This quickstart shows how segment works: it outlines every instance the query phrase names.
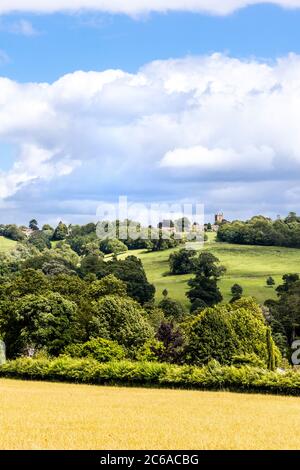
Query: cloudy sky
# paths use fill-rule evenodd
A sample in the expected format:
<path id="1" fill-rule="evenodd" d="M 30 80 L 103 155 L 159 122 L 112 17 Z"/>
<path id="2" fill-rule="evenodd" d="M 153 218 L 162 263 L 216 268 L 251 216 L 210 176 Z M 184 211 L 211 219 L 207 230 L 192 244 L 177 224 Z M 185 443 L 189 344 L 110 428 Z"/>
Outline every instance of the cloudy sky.
<path id="1" fill-rule="evenodd" d="M 0 223 L 25 223 L 34 216 L 41 222 L 82 222 L 94 220 L 97 207 L 102 201 L 116 202 L 120 195 L 127 195 L 130 202 L 196 202 L 205 204 L 207 219 L 216 211 L 223 210 L 227 218 L 246 218 L 258 213 L 273 216 L 300 209 L 300 0 L 272 0 L 263 3 L 256 0 L 97 0 L 0 0 Z"/>

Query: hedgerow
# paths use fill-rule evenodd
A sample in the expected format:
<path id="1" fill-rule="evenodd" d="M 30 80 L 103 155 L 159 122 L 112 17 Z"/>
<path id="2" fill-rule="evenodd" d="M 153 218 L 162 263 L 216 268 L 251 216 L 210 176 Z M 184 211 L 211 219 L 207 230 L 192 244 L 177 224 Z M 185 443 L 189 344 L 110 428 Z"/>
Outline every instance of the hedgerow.
<path id="1" fill-rule="evenodd" d="M 42 359 L 20 358 L 6 363 L 0 367 L 0 377 L 34 380 L 44 380 L 93 384 L 130 385 L 136 385 L 191 388 L 205 390 L 228 390 L 244 392 L 260 392 L 290 395 L 300 395 L 300 373 L 294 370 L 280 371 L 273 371 L 248 365 L 238 366 L 222 366 L 216 361 L 212 361 L 203 367 L 171 365 L 165 363 L 124 361 L 101 363 L 93 359 L 76 359 L 63 356 L 55 359 L 40 358 Z"/>

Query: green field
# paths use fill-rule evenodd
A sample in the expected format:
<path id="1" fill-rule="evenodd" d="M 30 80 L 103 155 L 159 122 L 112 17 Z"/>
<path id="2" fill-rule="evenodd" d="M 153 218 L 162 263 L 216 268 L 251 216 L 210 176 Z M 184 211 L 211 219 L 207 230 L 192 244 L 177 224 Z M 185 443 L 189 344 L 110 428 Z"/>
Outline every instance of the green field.
<path id="1" fill-rule="evenodd" d="M 276 293 L 274 288 L 270 288 L 266 286 L 266 278 L 271 275 L 275 280 L 277 284 L 281 282 L 282 275 L 288 273 L 300 273 L 300 249 L 295 249 L 278 247 L 246 246 L 215 242 L 215 234 L 209 234 L 209 239 L 205 244 L 204 249 L 209 251 L 219 258 L 222 264 L 226 266 L 227 270 L 226 275 L 220 280 L 220 287 L 225 301 L 230 300 L 231 296 L 230 288 L 235 283 L 240 284 L 244 290 L 244 295 L 253 296 L 261 303 L 270 298 L 276 298 Z M 168 250 L 160 252 L 150 253 L 140 250 L 129 251 L 129 254 L 138 256 L 143 262 L 149 281 L 155 284 L 157 292 L 157 299 L 161 299 L 163 289 L 167 289 L 171 297 L 180 301 L 187 309 L 189 305 L 188 300 L 185 295 L 187 288 L 187 282 L 190 277 L 189 275 L 179 276 L 172 276 L 168 275 L 169 267 L 168 261 L 169 255 L 175 250 Z"/>
<path id="2" fill-rule="evenodd" d="M 16 244 L 16 242 L 6 238 L 2 236 L 0 236 L 0 253 L 6 252 L 12 249 L 13 249 Z"/>

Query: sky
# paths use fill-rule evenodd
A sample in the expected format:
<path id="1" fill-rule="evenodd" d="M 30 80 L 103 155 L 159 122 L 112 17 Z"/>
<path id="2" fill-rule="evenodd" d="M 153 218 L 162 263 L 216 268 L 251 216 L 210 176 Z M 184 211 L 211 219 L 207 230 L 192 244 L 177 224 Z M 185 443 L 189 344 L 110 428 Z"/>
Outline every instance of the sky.
<path id="1" fill-rule="evenodd" d="M 300 210 L 300 0 L 276 0 L 263 3 L 258 0 L 72 0 L 0 0 L 0 223 L 26 224 L 34 216 L 41 223 L 84 223 L 95 219 L 97 208 L 103 202 L 117 202 L 119 196 L 126 195 L 131 203 L 188 202 L 205 204 L 206 221 L 221 209 L 227 219 L 248 218 L 258 213 L 273 217 Z"/>

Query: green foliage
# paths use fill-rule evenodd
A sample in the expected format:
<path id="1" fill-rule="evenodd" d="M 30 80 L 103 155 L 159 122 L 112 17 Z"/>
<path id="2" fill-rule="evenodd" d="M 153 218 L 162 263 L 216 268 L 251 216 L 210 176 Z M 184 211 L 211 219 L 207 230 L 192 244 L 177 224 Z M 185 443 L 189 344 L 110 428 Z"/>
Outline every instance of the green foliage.
<path id="1" fill-rule="evenodd" d="M 184 249 L 175 252 L 171 254 L 169 258 L 170 272 L 175 275 L 182 274 L 189 274 L 193 272 L 194 268 L 194 264 L 196 253 L 196 251 L 192 250 Z"/>
<path id="2" fill-rule="evenodd" d="M 147 339 L 153 337 L 153 330 L 148 321 L 145 310 L 135 301 L 129 298 L 112 295 L 108 295 L 99 299 L 95 306 L 95 312 L 92 320 L 94 333 L 93 336 L 102 336 L 115 341 L 127 348 L 128 352 L 133 352 L 137 348 L 141 346 Z"/>
<path id="3" fill-rule="evenodd" d="M 287 352 L 295 338 L 299 335 L 300 315 L 300 282 L 298 274 L 283 275 L 283 284 L 279 285 L 276 289 L 278 296 L 278 301 L 272 300 L 266 301 L 265 304 L 268 308 L 270 313 L 268 320 L 278 344 L 284 354 Z"/>
<path id="4" fill-rule="evenodd" d="M 181 321 L 183 318 L 185 313 L 183 308 L 181 304 L 177 301 L 169 298 L 164 298 L 158 305 L 159 308 L 163 311 L 166 318 L 173 319 L 177 321 Z"/>
<path id="5" fill-rule="evenodd" d="M 295 213 L 291 213 L 285 220 L 281 220 L 272 221 L 271 219 L 261 216 L 257 216 L 245 222 L 239 221 L 235 221 L 231 223 L 222 224 L 219 229 L 217 236 L 218 240 L 231 243 L 272 246 L 270 245 L 300 248 L 300 219 Z"/>
<path id="6" fill-rule="evenodd" d="M 198 258 L 194 262 L 193 272 L 195 273 L 195 277 L 187 282 L 190 289 L 186 294 L 192 304 L 191 311 L 195 311 L 195 303 L 199 304 L 199 300 L 203 305 L 212 306 L 222 301 L 222 296 L 217 284 L 217 282 L 221 276 L 226 272 L 225 268 L 219 264 L 219 259 L 209 252 L 201 252 Z"/>
<path id="7" fill-rule="evenodd" d="M 88 290 L 88 294 L 92 299 L 96 300 L 101 297 L 108 295 L 114 295 L 124 297 L 127 295 L 127 288 L 126 283 L 116 278 L 114 275 L 110 274 L 111 275 L 106 276 L 100 280 L 97 280 L 91 283 Z"/>
<path id="8" fill-rule="evenodd" d="M 43 251 L 43 250 L 48 248 L 49 250 L 51 247 L 51 243 L 46 233 L 42 231 L 36 230 L 30 236 L 28 240 L 29 243 L 36 247 L 39 251 Z"/>
<path id="9" fill-rule="evenodd" d="M 274 363 L 280 359 L 280 354 L 271 336 L 267 337 L 268 328 L 265 324 L 263 315 L 258 306 L 253 305 L 254 301 L 251 299 L 241 299 L 235 303 L 206 309 L 203 311 L 187 325 L 188 344 L 185 353 L 187 362 L 195 364 L 203 364 L 208 363 L 212 358 L 218 361 L 222 364 L 231 364 L 235 355 L 254 355 L 267 365 L 270 359 L 270 349 L 272 347 Z"/>
<path id="10" fill-rule="evenodd" d="M 105 275 L 112 274 L 119 279 L 125 282 L 127 286 L 127 294 L 134 299 L 143 305 L 148 302 L 153 300 L 155 292 L 154 286 L 148 282 L 147 277 L 142 262 L 137 258 L 133 256 L 129 256 L 124 260 L 115 260 L 105 263 Z"/>
<path id="11" fill-rule="evenodd" d="M 94 338 L 89 341 L 82 344 L 71 344 L 65 348 L 64 353 L 65 354 L 71 357 L 78 358 L 82 358 L 87 357 L 92 358 L 100 362 L 108 362 L 114 360 L 121 360 L 125 358 L 125 351 L 117 342 L 109 340 L 102 338 Z"/>
<path id="12" fill-rule="evenodd" d="M 103 253 L 108 254 L 113 254 L 117 255 L 124 252 L 128 251 L 128 247 L 120 240 L 116 239 L 105 239 L 100 242 L 100 249 Z"/>
<path id="13" fill-rule="evenodd" d="M 56 241 L 62 240 L 66 239 L 66 238 L 68 234 L 68 229 L 66 225 L 62 222 L 59 222 L 59 223 L 54 232 L 53 236 L 53 240 Z"/>
<path id="14" fill-rule="evenodd" d="M 243 289 L 240 285 L 236 283 L 231 288 L 232 299 L 230 301 L 231 303 L 235 302 L 240 299 L 241 299 L 243 293 Z"/>
<path id="15" fill-rule="evenodd" d="M 160 359 L 165 353 L 165 348 L 164 344 L 156 339 L 152 338 L 152 339 L 147 340 L 137 352 L 136 357 L 137 360 L 143 362 L 158 362 Z"/>
<path id="16" fill-rule="evenodd" d="M 46 295 L 38 295 L 28 294 L 18 299 L 14 302 L 4 301 L 0 302 L 0 329 L 3 339 L 7 346 L 7 351 L 8 357 L 14 357 L 32 349 L 36 350 L 44 348 L 51 354 L 56 355 L 60 353 L 67 344 L 71 343 L 73 336 L 72 329 L 76 316 L 76 304 L 64 298 L 59 293 L 49 293 Z"/>
<path id="17" fill-rule="evenodd" d="M 266 281 L 267 286 L 272 287 L 275 285 L 275 281 L 273 277 L 269 276 Z"/>
<path id="18" fill-rule="evenodd" d="M 106 274 L 107 266 L 102 257 L 96 254 L 89 254 L 85 256 L 84 256 L 82 260 L 81 259 L 80 270 L 81 274 L 83 277 L 87 276 L 91 274 L 95 274 L 96 277 L 104 277 Z"/>
<path id="19" fill-rule="evenodd" d="M 37 231 L 39 230 L 38 225 L 38 223 L 36 219 L 31 219 L 33 220 L 30 220 L 29 224 L 29 228 L 32 230 Z"/>
<path id="20" fill-rule="evenodd" d="M 10 225 L 1 225 L 0 228 L 0 235 L 1 235 L 9 239 L 16 241 L 21 241 L 25 240 L 26 237 L 22 231 L 16 225 L 12 224 Z"/>
<path id="21" fill-rule="evenodd" d="M 291 370 L 281 373 L 247 365 L 227 366 L 222 366 L 216 361 L 212 361 L 204 367 L 183 366 L 154 362 L 136 362 L 124 361 L 101 363 L 93 359 L 77 359 L 66 357 L 60 357 L 52 360 L 46 359 L 35 359 L 23 358 L 8 362 L 0 367 L 0 376 L 4 377 L 36 380 L 59 381 L 94 384 L 150 385 L 154 386 L 190 388 L 204 390 L 229 390 L 243 392 L 258 392 L 300 396 L 300 373 Z"/>

